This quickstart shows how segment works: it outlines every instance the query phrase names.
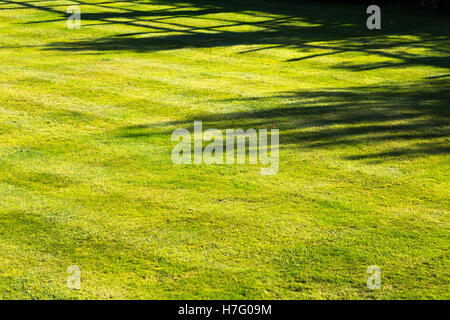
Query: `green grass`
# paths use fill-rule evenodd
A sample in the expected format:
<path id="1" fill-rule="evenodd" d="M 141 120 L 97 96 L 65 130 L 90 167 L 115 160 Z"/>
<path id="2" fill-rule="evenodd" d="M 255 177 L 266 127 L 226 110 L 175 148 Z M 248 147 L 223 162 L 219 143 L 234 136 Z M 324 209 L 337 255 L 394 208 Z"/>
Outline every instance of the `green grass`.
<path id="1" fill-rule="evenodd" d="M 368 31 L 365 26 L 365 7 L 315 1 L 276 5 L 261 1 L 82 1 L 21 1 L 0 1 L 0 298 L 24 299 L 138 299 L 409 299 L 450 298 L 450 251 L 449 178 L 450 26 L 448 17 L 401 7 L 382 9 L 382 31 Z M 261 176 L 258 165 L 174 165 L 171 161 L 171 132 L 178 128 L 192 129 L 194 120 L 202 120 L 205 128 L 280 129 L 280 170 L 276 176 Z M 373 291 L 366 288 L 366 268 L 378 264 L 382 273 L 382 289 Z M 66 8 L 75 3 L 82 9 L 82 30 L 68 30 Z M 72 264 L 82 268 L 82 287 L 80 291 L 66 289 L 67 269 Z"/>

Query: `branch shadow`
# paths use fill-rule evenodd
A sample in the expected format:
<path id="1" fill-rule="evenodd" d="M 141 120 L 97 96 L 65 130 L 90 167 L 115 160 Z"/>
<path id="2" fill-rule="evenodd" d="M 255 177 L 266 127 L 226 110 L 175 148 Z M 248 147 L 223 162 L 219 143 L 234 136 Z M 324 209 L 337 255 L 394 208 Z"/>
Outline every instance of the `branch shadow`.
<path id="1" fill-rule="evenodd" d="M 249 129 L 276 128 L 280 130 L 280 146 L 288 148 L 300 148 L 304 150 L 333 149 L 348 147 L 376 147 L 383 143 L 383 152 L 367 154 L 359 152 L 354 156 L 342 155 L 346 159 L 355 160 L 378 158 L 440 154 L 448 154 L 450 150 L 450 82 L 443 79 L 437 79 L 416 85 L 389 87 L 378 87 L 374 86 L 297 92 L 287 92 L 276 97 L 278 107 L 268 109 L 243 112 L 198 114 L 184 120 L 125 127 L 115 133 L 122 138 L 144 139 L 155 136 L 166 135 L 168 141 L 174 129 L 182 128 L 193 132 L 194 121 L 203 121 L 203 130 L 212 129 L 223 130 L 233 128 Z M 222 102 L 239 102 L 250 107 L 266 100 L 270 104 L 274 97 L 256 97 L 251 99 L 222 100 Z M 401 148 L 395 147 L 397 141 L 403 143 Z"/>
<path id="2" fill-rule="evenodd" d="M 446 18 L 412 9 L 399 15 L 395 8 L 385 9 L 384 20 L 393 22 L 377 32 L 364 29 L 363 6 L 326 3 L 315 1 L 300 1 L 294 4 L 251 0 L 214 2 L 202 0 L 172 1 L 131 1 L 89 2 L 77 0 L 71 2 L 82 7 L 84 28 L 97 24 L 129 26 L 129 31 L 93 39 L 48 43 L 43 49 L 95 54 L 107 51 L 125 51 L 142 53 L 189 48 L 229 47 L 246 45 L 259 47 L 242 50 L 239 54 L 285 47 L 298 49 L 300 57 L 289 59 L 285 63 L 300 63 L 305 60 L 351 52 L 373 55 L 384 58 L 383 62 L 360 64 L 337 63 L 333 68 L 359 72 L 386 68 L 420 66 L 450 69 L 450 26 Z M 448 152 L 449 85 L 448 74 L 429 77 L 422 82 L 402 86 L 338 88 L 285 93 L 268 97 L 241 98 L 228 101 L 246 104 L 251 111 L 216 114 L 198 114 L 180 121 L 123 128 L 118 134 L 125 138 L 144 138 L 157 134 L 170 134 L 175 126 L 192 129 L 194 120 L 203 120 L 205 128 L 280 128 L 280 142 L 286 146 L 316 149 L 402 141 L 409 145 L 401 150 L 385 150 L 381 153 L 360 155 L 354 160 L 366 157 L 392 157 L 401 153 L 418 155 Z M 50 12 L 57 17 L 52 20 L 27 22 L 35 24 L 66 20 L 68 16 L 63 7 L 40 1 L 14 1 L 4 0 L 0 2 Z M 267 102 L 271 109 L 258 109 L 261 102 Z M 323 50 L 332 52 L 310 54 L 314 50 Z"/>
<path id="3" fill-rule="evenodd" d="M 358 52 L 387 58 L 388 62 L 360 65 L 350 65 L 340 64 L 335 67 L 355 71 L 364 71 L 392 67 L 400 67 L 420 65 L 450 68 L 450 28 L 445 18 L 421 12 L 414 8 L 408 9 L 408 14 L 397 14 L 398 8 L 388 8 L 383 11 L 383 21 L 391 21 L 376 32 L 365 29 L 365 5 L 352 5 L 313 1 L 282 1 L 276 3 L 262 0 L 224 1 L 189 0 L 185 2 L 165 0 L 145 1 L 91 2 L 76 0 L 71 1 L 82 8 L 83 27 L 98 25 L 119 25 L 131 28 L 129 32 L 92 39 L 50 43 L 45 46 L 45 50 L 55 50 L 77 52 L 91 52 L 114 51 L 150 52 L 188 48 L 230 47 L 240 45 L 263 45 L 269 47 L 254 50 L 268 50 L 274 47 L 287 47 L 297 49 L 302 56 L 285 61 L 292 63 L 327 55 L 335 55 L 348 52 Z M 68 15 L 60 5 L 50 5 L 46 2 L 38 1 L 17 1 L 3 0 L 2 3 L 9 3 L 29 8 L 51 12 L 57 15 L 56 19 L 41 21 L 29 21 L 29 25 L 67 20 Z M 440 56 L 421 53 L 412 55 L 404 52 L 405 47 L 432 51 Z M 328 53 L 307 55 L 303 54 L 315 49 L 332 50 Z M 398 35 L 414 36 L 414 40 L 401 39 Z M 233 13 L 238 15 L 224 15 L 226 13 Z M 248 50 L 240 53 L 247 53 L 253 50 Z"/>

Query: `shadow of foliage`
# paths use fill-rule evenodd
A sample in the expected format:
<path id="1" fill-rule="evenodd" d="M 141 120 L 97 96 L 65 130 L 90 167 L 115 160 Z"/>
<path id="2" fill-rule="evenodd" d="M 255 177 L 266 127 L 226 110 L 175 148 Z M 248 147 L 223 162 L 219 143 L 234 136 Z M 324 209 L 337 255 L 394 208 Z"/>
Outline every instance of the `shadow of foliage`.
<path id="1" fill-rule="evenodd" d="M 445 16 L 427 14 L 428 18 L 424 19 L 425 14 L 414 8 L 386 8 L 383 12 L 383 30 L 370 31 L 365 28 L 365 6 L 315 1 L 274 2 L 261 0 L 223 1 L 190 0 L 186 2 L 172 1 L 120 1 L 120 6 L 115 2 L 89 2 L 76 0 L 72 3 L 82 8 L 83 27 L 95 25 L 122 25 L 132 27 L 133 32 L 112 35 L 94 39 L 49 43 L 46 49 L 78 52 L 85 51 L 112 51 L 125 50 L 137 52 L 149 52 L 187 48 L 205 48 L 244 45 L 269 45 L 279 47 L 296 48 L 304 52 L 314 49 L 332 50 L 322 55 L 334 55 L 346 52 L 358 52 L 390 58 L 390 62 L 362 65 L 340 65 L 335 67 L 358 71 L 397 66 L 419 65 L 449 67 L 450 53 L 450 30 Z M 49 21 L 32 21 L 28 23 L 42 23 L 67 20 L 68 15 L 62 5 L 53 5 L 38 1 L 12 1 L 6 0 L 2 3 L 14 3 L 23 7 L 55 13 L 58 17 Z M 403 51 L 404 47 L 431 50 L 441 55 L 408 54 Z M 292 62 L 313 58 L 319 55 L 301 56 L 287 61 Z M 230 12 L 240 14 L 240 17 L 224 17 L 219 14 Z M 400 39 L 397 35 L 411 35 L 416 39 Z M 397 15 L 397 10 L 409 10 L 407 14 Z M 238 27 L 250 27 L 250 30 L 243 31 Z M 185 22 L 184 18 L 189 18 L 190 23 Z"/>
<path id="2" fill-rule="evenodd" d="M 215 114 L 198 114 L 183 120 L 126 127 L 120 131 L 119 135 L 125 138 L 143 138 L 160 135 L 170 135 L 175 128 L 184 128 L 193 132 L 193 121 L 203 121 L 203 130 L 214 128 L 222 130 L 230 128 L 278 128 L 280 132 L 280 145 L 290 148 L 315 149 L 331 149 L 346 146 L 365 146 L 385 143 L 386 147 L 392 149 L 378 154 L 363 154 L 346 158 L 356 160 L 365 158 L 394 157 L 403 154 L 420 155 L 450 152 L 449 136 L 450 132 L 450 82 L 439 79 L 421 83 L 419 88 L 416 84 L 399 87 L 362 87 L 294 92 L 288 92 L 275 97 L 262 98 L 238 99 L 240 103 L 251 107 L 254 102 L 267 101 L 267 105 L 276 98 L 278 107 L 269 109 Z M 401 141 L 409 147 L 397 148 L 388 146 L 390 142 Z"/>
<path id="3" fill-rule="evenodd" d="M 356 52 L 385 58 L 383 62 L 360 64 L 340 63 L 332 67 L 358 72 L 384 68 L 418 66 L 450 68 L 450 28 L 446 17 L 424 13 L 414 9 L 399 15 L 396 7 L 383 10 L 383 30 L 370 31 L 365 28 L 365 8 L 361 5 L 348 5 L 308 1 L 300 1 L 294 4 L 251 0 L 237 1 L 219 1 L 189 0 L 185 2 L 171 1 L 120 1 L 120 7 L 114 2 L 88 2 L 77 0 L 72 2 L 82 7 L 82 17 L 85 28 L 96 24 L 130 26 L 130 32 L 92 39 L 50 43 L 44 49 L 93 53 L 107 51 L 149 52 L 187 48 L 206 48 L 245 45 L 265 45 L 254 49 L 240 52 L 240 54 L 277 47 L 297 48 L 301 56 L 285 62 L 292 63 L 319 56 L 336 55 L 346 52 Z M 449 82 L 447 74 L 426 79 L 422 82 L 402 86 L 338 88 L 284 93 L 269 97 L 239 98 L 239 103 L 246 104 L 251 111 L 214 114 L 198 114 L 182 121 L 123 128 L 122 137 L 145 137 L 155 134 L 170 134 L 175 126 L 192 129 L 194 120 L 203 120 L 205 128 L 280 128 L 280 144 L 308 148 L 330 148 L 347 145 L 373 144 L 383 141 L 408 141 L 411 145 L 403 150 L 389 150 L 378 156 L 394 156 L 400 152 L 423 154 L 448 151 Z M 64 6 L 38 1 L 6 1 L 2 3 L 13 3 L 19 6 L 52 12 L 57 16 L 52 22 L 68 19 Z M 272 108 L 263 110 L 253 107 L 261 101 Z M 304 54 L 318 49 L 328 52 L 308 55 Z M 32 21 L 28 23 L 44 23 L 50 21 Z"/>

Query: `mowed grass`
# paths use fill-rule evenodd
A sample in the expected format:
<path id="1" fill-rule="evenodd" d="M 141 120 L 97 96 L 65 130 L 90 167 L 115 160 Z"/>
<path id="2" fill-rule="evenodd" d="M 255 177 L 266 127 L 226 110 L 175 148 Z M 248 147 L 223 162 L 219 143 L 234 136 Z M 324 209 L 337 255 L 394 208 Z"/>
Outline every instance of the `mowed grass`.
<path id="1" fill-rule="evenodd" d="M 382 30 L 367 31 L 365 7 L 312 1 L 273 4 L 263 1 L 22 1 L 0 1 L 0 299 L 409 299 L 450 298 L 449 145 L 450 17 L 403 7 L 382 7 Z M 192 130 L 194 120 L 202 120 L 204 128 L 280 129 L 280 169 L 276 176 L 261 176 L 260 165 L 173 165 L 171 132 L 179 127 Z M 70 31 L 66 26 L 68 5 L 78 5 L 82 11 L 82 29 Z M 381 267 L 381 290 L 368 290 L 366 268 L 372 264 Z M 72 265 L 82 268 L 81 290 L 68 290 L 66 269 Z"/>

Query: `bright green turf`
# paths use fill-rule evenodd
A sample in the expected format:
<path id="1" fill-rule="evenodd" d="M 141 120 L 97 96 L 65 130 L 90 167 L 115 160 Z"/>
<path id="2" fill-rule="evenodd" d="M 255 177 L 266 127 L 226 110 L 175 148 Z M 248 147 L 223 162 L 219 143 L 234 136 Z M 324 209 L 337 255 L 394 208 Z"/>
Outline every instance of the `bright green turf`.
<path id="1" fill-rule="evenodd" d="M 449 255 L 450 249 L 449 180 L 450 17 L 401 8 L 383 8 L 383 30 L 367 31 L 365 7 L 314 2 L 278 5 L 257 1 L 118 1 L 33 1 L 0 1 L 0 298 L 52 299 L 113 298 L 323 299 L 450 298 Z M 194 120 L 204 120 L 204 128 L 280 128 L 280 169 L 277 176 L 260 176 L 260 165 L 172 165 L 170 133 L 177 128 L 192 128 Z M 67 5 L 78 4 L 84 13 L 82 30 L 66 29 Z M 66 289 L 66 268 L 74 264 L 82 269 L 82 291 Z M 378 265 L 382 271 L 382 290 L 374 291 L 366 289 L 367 266 Z"/>

